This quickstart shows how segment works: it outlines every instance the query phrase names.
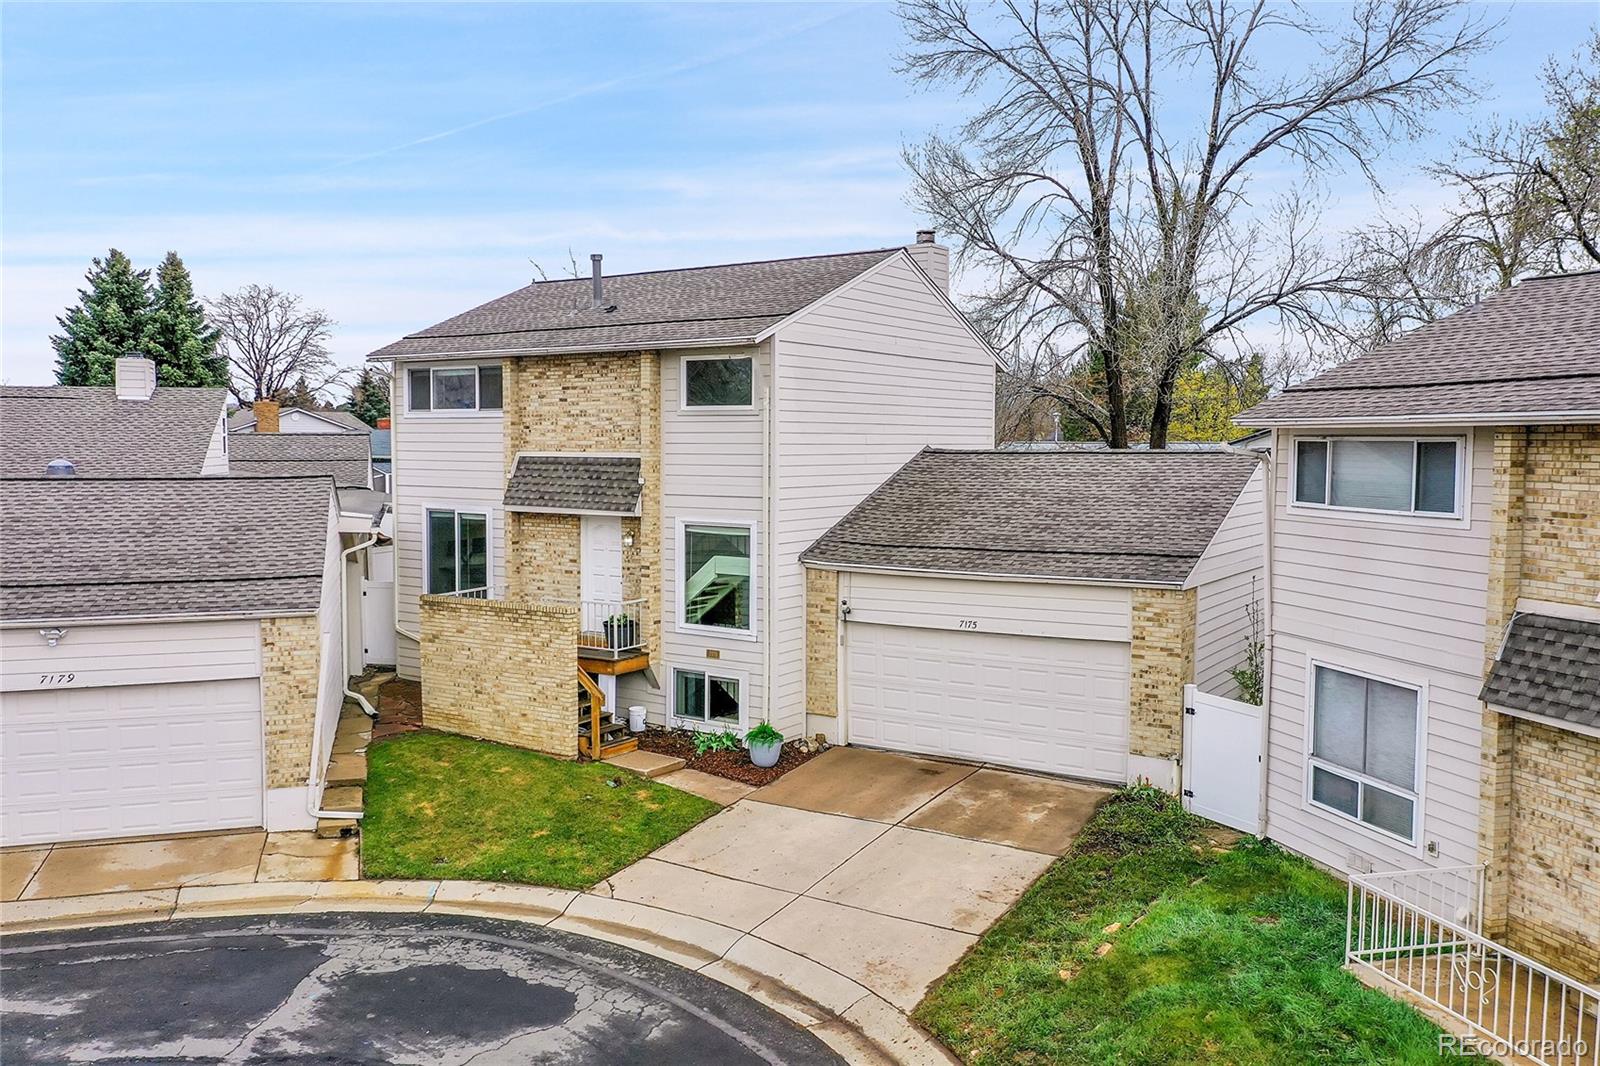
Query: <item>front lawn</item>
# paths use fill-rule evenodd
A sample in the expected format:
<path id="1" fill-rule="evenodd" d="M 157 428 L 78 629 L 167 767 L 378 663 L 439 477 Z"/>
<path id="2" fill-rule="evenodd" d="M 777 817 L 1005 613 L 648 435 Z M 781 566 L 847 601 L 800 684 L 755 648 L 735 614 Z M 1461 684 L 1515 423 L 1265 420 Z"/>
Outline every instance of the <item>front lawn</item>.
<path id="1" fill-rule="evenodd" d="M 1101 808 L 1074 845 L 918 1007 L 916 1016 L 970 1063 L 1429 1063 L 1441 1061 L 1435 1027 L 1410 1009 L 1366 988 L 1341 969 L 1346 908 L 1345 886 L 1300 859 L 1249 838 L 1230 851 L 1215 850 L 1205 836 L 1205 825 L 1164 794 L 1141 788 L 1120 793 Z"/>
<path id="2" fill-rule="evenodd" d="M 375 878 L 451 878 L 516 882 L 584 890 L 671 840 L 719 809 L 715 803 L 605 764 L 567 762 L 511 747 L 444 734 L 414 733 L 375 743 L 369 750 L 362 849 L 364 876 Z"/>

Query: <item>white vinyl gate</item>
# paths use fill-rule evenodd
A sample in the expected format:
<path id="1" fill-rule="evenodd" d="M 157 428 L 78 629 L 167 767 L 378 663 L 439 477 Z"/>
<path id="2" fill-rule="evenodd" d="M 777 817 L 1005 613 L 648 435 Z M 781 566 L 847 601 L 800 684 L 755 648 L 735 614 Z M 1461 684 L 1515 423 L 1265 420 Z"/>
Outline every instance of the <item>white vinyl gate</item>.
<path id="1" fill-rule="evenodd" d="M 1183 795 L 1185 807 L 1193 813 L 1247 833 L 1259 832 L 1262 741 L 1262 707 L 1202 692 L 1193 684 L 1185 686 L 1185 724 L 1183 744 Z"/>

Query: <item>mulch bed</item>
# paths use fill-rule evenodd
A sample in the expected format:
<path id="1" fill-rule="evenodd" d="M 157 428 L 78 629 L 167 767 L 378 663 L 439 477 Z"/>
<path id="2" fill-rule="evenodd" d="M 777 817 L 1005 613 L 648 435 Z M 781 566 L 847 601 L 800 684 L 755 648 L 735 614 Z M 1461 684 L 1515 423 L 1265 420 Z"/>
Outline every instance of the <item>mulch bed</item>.
<path id="1" fill-rule="evenodd" d="M 685 759 L 687 768 L 758 787 L 768 784 L 820 754 L 823 748 L 814 746 L 808 751 L 802 747 L 803 741 L 796 740 L 784 744 L 777 764 L 769 768 L 758 768 L 752 764 L 745 750 L 725 750 L 696 755 L 693 744 L 693 734 L 686 730 L 670 730 L 653 727 L 636 736 L 639 749 Z"/>

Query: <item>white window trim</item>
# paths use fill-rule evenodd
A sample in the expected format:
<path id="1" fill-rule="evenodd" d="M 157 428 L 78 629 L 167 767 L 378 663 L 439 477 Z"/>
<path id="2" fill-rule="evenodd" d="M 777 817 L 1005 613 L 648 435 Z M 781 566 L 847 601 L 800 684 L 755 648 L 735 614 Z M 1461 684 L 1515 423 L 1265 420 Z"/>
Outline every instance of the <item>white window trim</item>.
<path id="1" fill-rule="evenodd" d="M 451 511 L 457 514 L 457 529 L 459 537 L 459 517 L 461 513 L 484 516 L 487 546 L 486 587 L 491 591 L 497 587 L 496 528 L 496 516 L 493 508 L 487 504 L 443 501 L 432 501 L 421 504 L 419 511 L 422 535 L 423 552 L 420 564 L 420 595 L 435 595 L 428 590 L 431 554 L 431 526 L 428 515 L 432 511 Z"/>
<path id="2" fill-rule="evenodd" d="M 1304 693 L 1302 808 L 1311 813 L 1332 818 L 1378 840 L 1420 855 L 1425 852 L 1424 815 L 1424 797 L 1426 793 L 1426 758 L 1428 727 L 1428 683 L 1423 680 L 1407 679 L 1364 668 L 1352 666 L 1337 660 L 1310 655 L 1307 659 Z M 1408 792 L 1395 785 L 1317 758 L 1313 753 L 1315 730 L 1315 674 L 1318 667 L 1414 690 L 1417 696 L 1415 765 L 1416 769 L 1415 792 Z M 1413 805 L 1412 838 L 1407 839 L 1313 799 L 1313 767 L 1320 767 L 1330 773 L 1410 799 Z"/>
<path id="3" fill-rule="evenodd" d="M 731 732 L 741 738 L 748 729 L 750 697 L 748 675 L 740 671 L 720 669 L 710 665 L 705 665 L 674 665 L 671 669 L 671 686 L 667 693 L 666 706 L 667 717 L 671 723 L 706 732 Z M 676 706 L 678 674 L 687 672 L 704 675 L 707 680 L 707 693 L 709 699 L 709 682 L 714 678 L 736 682 L 739 687 L 739 718 L 737 724 L 733 725 L 697 718 L 683 717 L 678 715 Z"/>
<path id="4" fill-rule="evenodd" d="M 757 392 L 757 377 L 758 361 L 753 353 L 744 354 L 735 353 L 684 355 L 679 360 L 679 386 L 678 407 L 681 412 L 696 414 L 737 414 L 753 412 L 756 408 L 755 399 Z M 751 364 L 751 402 L 743 405 L 693 405 L 688 402 L 687 368 L 689 363 L 703 361 L 725 361 L 746 358 Z"/>
<path id="5" fill-rule="evenodd" d="M 725 518 L 694 516 L 684 516 L 676 519 L 675 548 L 672 582 L 676 601 L 674 616 L 674 630 L 681 633 L 705 635 L 746 642 L 753 642 L 759 640 L 760 592 L 758 567 L 759 551 L 757 522 L 747 518 Z M 751 591 L 750 624 L 748 630 L 688 623 L 685 619 L 685 609 L 683 569 L 685 554 L 686 529 L 691 526 L 721 526 L 747 529 L 749 534 L 750 587 Z"/>
<path id="6" fill-rule="evenodd" d="M 497 360 L 463 360 L 444 363 L 405 366 L 398 388 L 404 393 L 400 407 L 404 418 L 422 419 L 503 418 L 505 377 L 502 363 Z M 413 370 L 426 370 L 429 375 L 431 404 L 431 389 L 434 372 L 442 370 L 477 369 L 497 365 L 502 367 L 502 408 L 484 409 L 476 405 L 481 394 L 481 380 L 475 384 L 475 407 L 468 409 L 442 410 L 433 409 L 423 410 L 412 409 L 410 405 L 411 382 L 410 375 Z"/>
<path id="7" fill-rule="evenodd" d="M 1421 435 L 1399 434 L 1290 434 L 1286 509 L 1291 513 L 1344 516 L 1365 520 L 1413 525 L 1420 523 L 1467 528 L 1470 524 L 1470 492 L 1473 438 L 1470 432 L 1463 434 Z M 1343 506 L 1329 503 L 1302 502 L 1297 499 L 1299 444 L 1303 442 L 1323 442 L 1329 445 L 1324 497 L 1331 498 L 1331 485 L 1333 473 L 1332 442 L 1337 440 L 1364 441 L 1404 441 L 1414 444 L 1433 442 L 1450 442 L 1456 444 L 1456 510 L 1452 513 Z M 1412 502 L 1415 506 L 1415 466 L 1413 466 Z"/>

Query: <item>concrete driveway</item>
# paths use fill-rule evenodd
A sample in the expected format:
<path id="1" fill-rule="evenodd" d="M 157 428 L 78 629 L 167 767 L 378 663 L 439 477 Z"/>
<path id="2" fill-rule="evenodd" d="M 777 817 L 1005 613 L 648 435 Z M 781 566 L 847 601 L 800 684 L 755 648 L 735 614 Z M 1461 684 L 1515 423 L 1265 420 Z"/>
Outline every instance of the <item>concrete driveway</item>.
<path id="1" fill-rule="evenodd" d="M 1008 771 L 852 748 L 836 748 L 733 805 L 596 888 L 594 892 L 710 921 L 749 934 L 739 950 L 758 951 L 762 942 L 788 949 L 907 1012 L 1069 844 L 1110 790 Z"/>
<path id="2" fill-rule="evenodd" d="M 628 949 L 544 928 L 475 918 L 339 914 L 227 919 L 7 937 L 2 954 L 4 985 L 0 1056 L 7 1064 L 80 1061 L 411 1063 L 459 1066 L 468 1062 L 655 1063 L 791 1063 L 807 1066 L 844 1062 L 813 1034 L 722 983 Z"/>

